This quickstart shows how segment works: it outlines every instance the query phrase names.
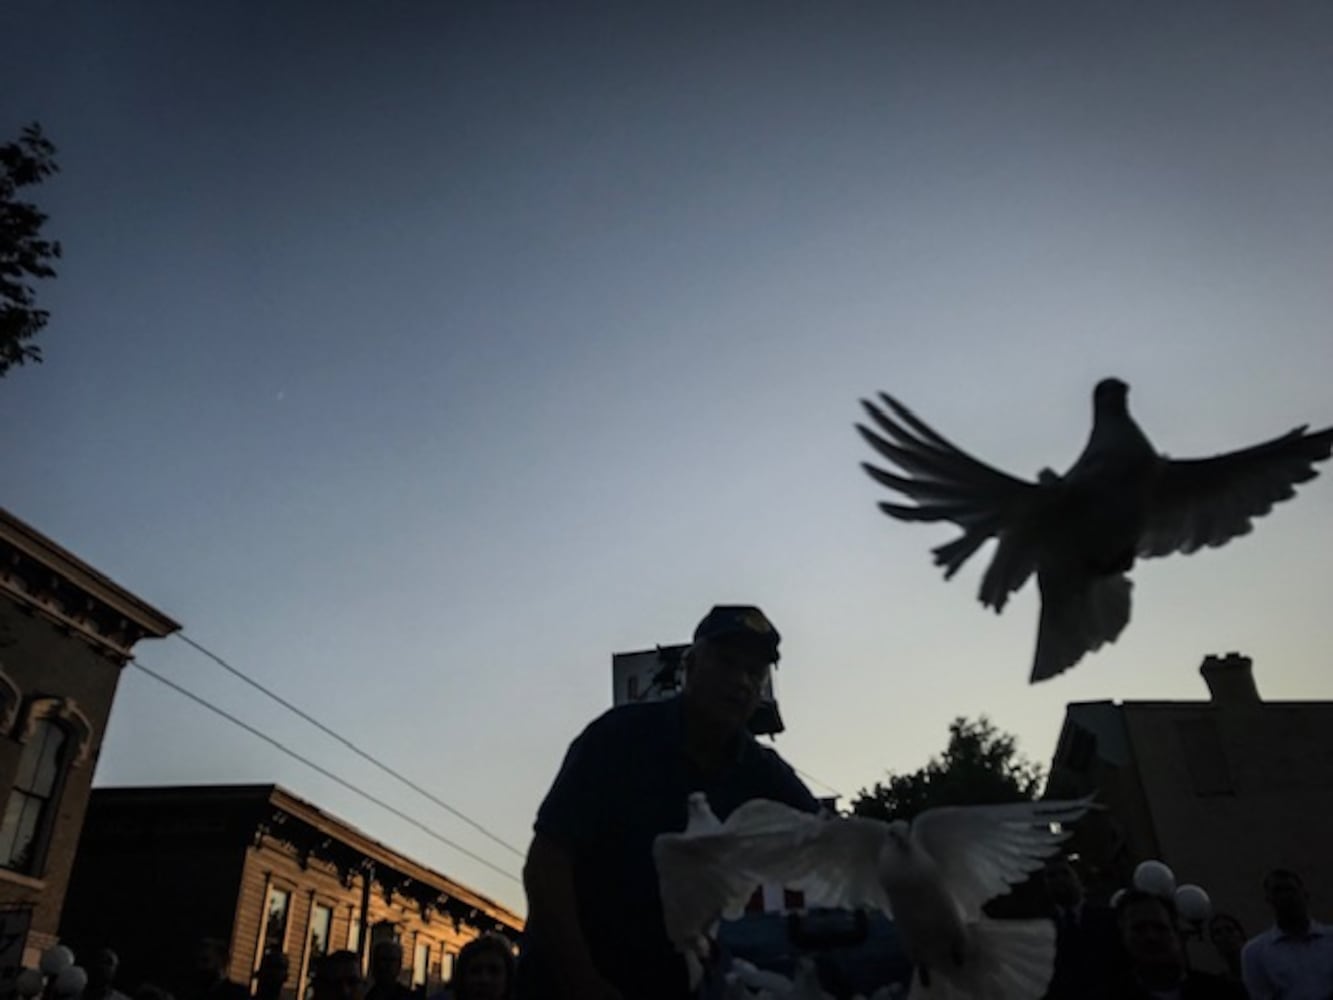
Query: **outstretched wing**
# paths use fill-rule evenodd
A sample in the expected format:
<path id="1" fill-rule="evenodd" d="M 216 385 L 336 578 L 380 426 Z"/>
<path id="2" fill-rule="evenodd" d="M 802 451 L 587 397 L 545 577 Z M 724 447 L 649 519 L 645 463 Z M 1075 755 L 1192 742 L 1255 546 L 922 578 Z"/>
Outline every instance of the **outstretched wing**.
<path id="1" fill-rule="evenodd" d="M 1058 484 L 1058 477 L 1047 480 L 1040 485 L 1017 479 L 980 461 L 953 445 L 893 398 L 881 392 L 883 408 L 863 399 L 862 404 L 878 431 L 858 423 L 859 432 L 878 453 L 905 473 L 901 475 L 865 463 L 862 468 L 876 481 L 916 502 L 911 505 L 883 502 L 878 506 L 888 515 L 904 521 L 951 521 L 963 529 L 964 535 L 934 550 L 936 564 L 944 567 L 948 579 L 991 537 L 999 537 L 1000 545 L 984 579 L 980 595 L 982 602 L 1000 611 L 1009 594 L 1021 587 L 1036 567 L 1036 547 L 1030 538 L 1035 524 L 1033 513 L 1039 498 Z"/>
<path id="2" fill-rule="evenodd" d="M 673 944 L 683 952 L 695 949 L 701 937 L 709 935 L 719 918 L 739 916 L 756 888 L 762 884 L 777 884 L 804 892 L 807 905 L 835 907 L 877 907 L 887 912 L 888 904 L 878 880 L 876 862 L 885 834 L 885 825 L 875 820 L 812 815 L 773 801 L 753 800 L 740 807 L 719 827 L 657 836 L 653 849 L 661 890 L 666 931 Z"/>
<path id="3" fill-rule="evenodd" d="M 1160 466 L 1149 503 L 1147 522 L 1137 551 L 1144 557 L 1164 556 L 1176 552 L 1191 553 L 1201 548 L 1219 546 L 1252 530 L 1252 520 L 1269 512 L 1275 504 L 1295 496 L 1295 486 L 1318 476 L 1315 465 L 1333 454 L 1333 428 L 1310 434 L 1302 426 L 1282 436 L 1246 449 L 1197 460 L 1165 460 Z"/>
<path id="4" fill-rule="evenodd" d="M 979 916 L 983 905 L 1043 866 L 1044 860 L 1053 854 L 1070 833 L 1052 830 L 1052 824 L 1069 824 L 1081 817 L 1092 805 L 1091 797 L 1079 800 L 1034 802 L 968 807 L 944 807 L 925 811 L 912 823 L 912 835 L 918 847 L 926 852 L 937 865 L 943 884 L 969 917 Z"/>

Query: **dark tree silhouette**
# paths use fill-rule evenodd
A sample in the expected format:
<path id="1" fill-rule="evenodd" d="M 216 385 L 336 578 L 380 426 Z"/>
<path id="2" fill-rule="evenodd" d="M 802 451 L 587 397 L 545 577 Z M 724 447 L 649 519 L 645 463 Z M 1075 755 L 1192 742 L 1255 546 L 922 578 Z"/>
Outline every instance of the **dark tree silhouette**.
<path id="1" fill-rule="evenodd" d="M 37 308 L 31 280 L 54 277 L 53 263 L 62 254 L 59 242 L 42 238 L 42 228 L 48 217 L 36 206 L 19 198 L 20 189 L 40 183 L 58 171 L 54 146 L 42 133 L 40 126 L 34 123 L 24 128 L 18 140 L 0 146 L 0 378 L 12 367 L 41 360 L 41 351 L 32 341 L 48 322 L 48 311 Z"/>
<path id="2" fill-rule="evenodd" d="M 933 757 L 922 769 L 904 774 L 889 773 L 886 781 L 861 791 L 851 805 L 854 814 L 886 820 L 911 819 L 926 809 L 946 805 L 976 805 L 1032 800 L 1038 795 L 1043 777 L 1042 768 L 1018 754 L 1015 737 L 998 730 L 986 717 L 974 721 L 959 717 L 950 724 L 948 746 L 941 756 Z"/>

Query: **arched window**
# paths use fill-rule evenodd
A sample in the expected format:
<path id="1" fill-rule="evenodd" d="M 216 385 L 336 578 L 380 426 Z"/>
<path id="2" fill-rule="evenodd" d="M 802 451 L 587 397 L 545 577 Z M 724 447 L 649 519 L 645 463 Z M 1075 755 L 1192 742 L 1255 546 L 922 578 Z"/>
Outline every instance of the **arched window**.
<path id="1" fill-rule="evenodd" d="M 45 843 L 60 792 L 61 782 L 69 755 L 70 734 L 62 725 L 47 718 L 34 720 L 24 744 L 12 791 L 0 822 L 0 866 L 28 874 L 37 874 L 43 860 Z"/>

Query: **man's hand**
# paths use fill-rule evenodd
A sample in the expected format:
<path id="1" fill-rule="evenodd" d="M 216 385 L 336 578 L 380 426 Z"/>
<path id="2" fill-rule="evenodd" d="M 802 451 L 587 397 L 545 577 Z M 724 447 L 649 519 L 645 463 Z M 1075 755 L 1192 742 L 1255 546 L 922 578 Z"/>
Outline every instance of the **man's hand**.
<path id="1" fill-rule="evenodd" d="M 579 923 L 577 901 L 571 860 L 565 850 L 539 833 L 533 840 L 524 868 L 524 879 L 529 902 L 529 922 L 545 927 L 550 937 L 549 958 L 569 1000 L 625 1000 L 621 992 L 604 978 L 594 965 Z"/>

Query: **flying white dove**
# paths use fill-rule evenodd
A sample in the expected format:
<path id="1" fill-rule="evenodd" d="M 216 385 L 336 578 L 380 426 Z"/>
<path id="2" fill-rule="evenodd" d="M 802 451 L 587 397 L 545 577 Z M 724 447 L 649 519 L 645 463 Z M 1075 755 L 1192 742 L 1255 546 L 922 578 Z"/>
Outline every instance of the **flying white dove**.
<path id="1" fill-rule="evenodd" d="M 982 915 L 982 905 L 1041 867 L 1069 832 L 1053 832 L 1052 824 L 1071 824 L 1091 806 L 1091 799 L 926 810 L 911 824 L 856 817 L 814 816 L 766 799 L 742 804 L 720 827 L 693 826 L 681 833 L 659 835 L 654 844 L 667 933 L 696 976 L 719 917 L 738 915 L 757 884 L 768 881 L 802 890 L 809 907 L 877 908 L 893 917 L 907 955 L 918 971 L 912 996 L 918 1000 L 1038 1000 L 1048 985 L 1054 959 L 1055 931 L 1050 921 L 994 921 Z"/>
<path id="2" fill-rule="evenodd" d="M 1083 453 L 1063 476 L 1044 468 L 1035 483 L 1012 477 L 965 454 L 890 396 L 881 393 L 882 407 L 862 401 L 877 430 L 858 424 L 861 435 L 905 476 L 864 464 L 873 479 L 915 501 L 915 505 L 880 503 L 882 511 L 902 521 L 952 521 L 965 533 L 932 551 L 948 580 L 987 539 L 996 538 L 999 544 L 981 583 L 979 601 L 998 613 L 1035 570 L 1042 604 L 1031 683 L 1047 679 L 1075 665 L 1085 654 L 1115 640 L 1129 621 L 1131 584 L 1126 575 L 1137 559 L 1220 546 L 1252 529 L 1252 521 L 1295 494 L 1295 485 L 1315 478 L 1315 465 L 1333 452 L 1333 428 L 1308 434 L 1305 425 L 1260 445 L 1203 459 L 1171 460 L 1159 454 L 1128 413 L 1126 382 L 1106 378 L 1095 387 L 1093 429 Z"/>

